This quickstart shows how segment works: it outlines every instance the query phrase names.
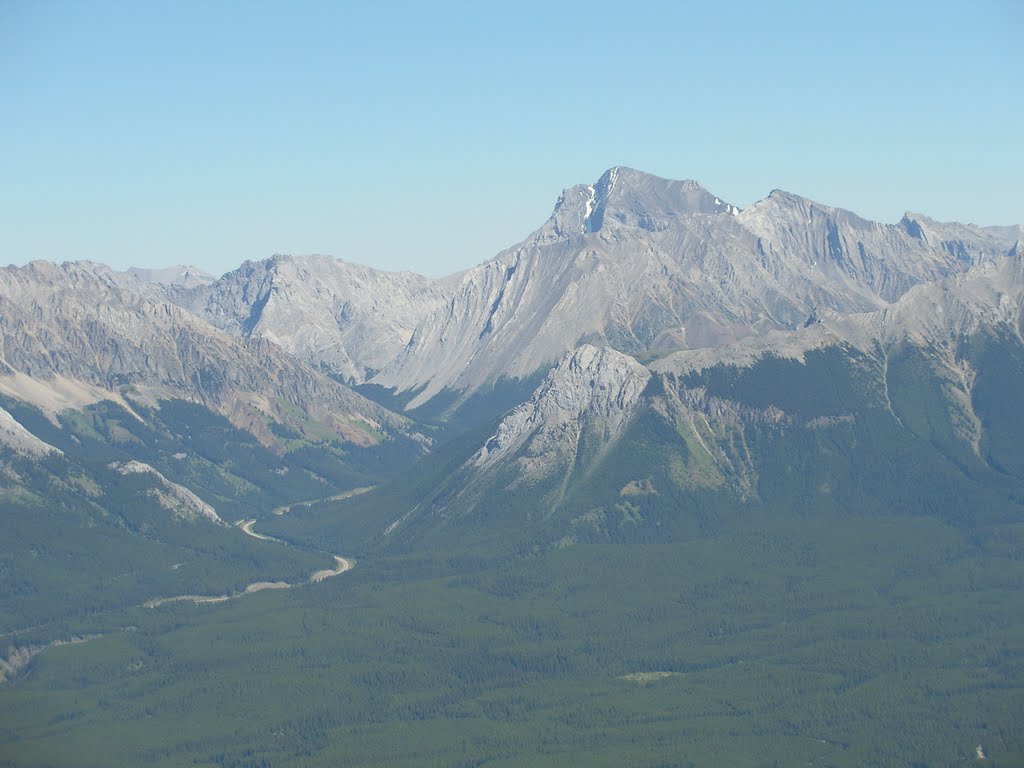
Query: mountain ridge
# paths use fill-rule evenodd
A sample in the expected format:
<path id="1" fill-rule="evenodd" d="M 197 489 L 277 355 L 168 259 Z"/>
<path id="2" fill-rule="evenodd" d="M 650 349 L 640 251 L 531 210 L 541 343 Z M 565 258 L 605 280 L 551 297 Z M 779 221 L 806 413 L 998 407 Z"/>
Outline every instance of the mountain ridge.
<path id="1" fill-rule="evenodd" d="M 37 261 L 25 267 L 0 269 L 0 390 L 54 412 L 64 407 L 79 407 L 108 398 L 131 410 L 128 398 L 150 404 L 173 397 L 195 400 L 221 413 L 268 444 L 277 442 L 267 425 L 268 418 L 307 432 L 310 426 L 289 412 L 295 404 L 342 440 L 364 445 L 375 443 L 374 431 L 403 429 L 404 420 L 321 374 L 295 361 L 275 346 L 258 339 L 250 341 L 230 337 L 165 298 L 160 288 L 88 262 L 57 265 Z"/>
<path id="2" fill-rule="evenodd" d="M 278 256 L 246 263 L 219 278 L 193 276 L 193 268 L 129 269 L 134 292 L 149 301 L 174 303 L 232 337 L 268 341 L 336 380 L 351 384 L 369 383 L 402 397 L 411 411 L 447 391 L 458 401 L 501 379 L 524 380 L 545 371 L 581 343 L 594 343 L 647 359 L 677 350 L 710 348 L 797 327 L 816 313 L 864 313 L 889 307 L 914 286 L 937 281 L 1019 249 L 1022 226 L 988 227 L 940 222 L 909 211 L 897 224 L 884 224 L 778 189 L 741 211 L 692 180 L 669 180 L 619 165 L 605 171 L 596 182 L 564 189 L 547 221 L 519 244 L 466 271 L 435 280 L 410 272 L 387 272 L 326 256 Z"/>
<path id="3" fill-rule="evenodd" d="M 419 324 L 406 347 L 370 381 L 400 392 L 416 392 L 408 406 L 415 408 L 445 390 L 471 392 L 500 377 L 521 378 L 549 364 L 582 341 L 600 341 L 633 355 L 665 349 L 715 346 L 765 332 L 796 327 L 819 305 L 844 313 L 882 309 L 916 284 L 936 280 L 1005 254 L 1013 247 L 1006 230 L 924 222 L 930 237 L 913 236 L 905 226 L 872 223 L 850 212 L 779 191 L 741 211 L 690 181 L 674 182 L 618 167 L 605 173 L 595 185 L 579 185 L 565 190 L 549 220 L 526 240 L 465 273 L 448 302 Z"/>
<path id="4" fill-rule="evenodd" d="M 564 355 L 524 403 L 507 413 L 455 471 L 407 515 L 389 524 L 387 535 L 402 540 L 436 536 L 489 538 L 492 524 L 509 537 L 547 536 L 534 546 L 569 547 L 596 523 L 605 536 L 619 513 L 623 515 L 619 536 L 641 524 L 645 508 L 665 513 L 664 502 L 649 497 L 688 499 L 701 494 L 745 506 L 769 503 L 777 478 L 769 476 L 772 446 L 854 440 L 892 442 L 925 451 L 931 462 L 952 462 L 968 484 L 1007 472 L 1009 484 L 1024 482 L 1024 468 L 1016 469 L 993 450 L 1004 427 L 992 420 L 991 386 L 1024 363 L 1024 257 L 1018 254 L 978 265 L 934 284 L 919 284 L 894 304 L 867 314 L 822 313 L 796 329 L 748 337 L 722 347 L 678 351 L 644 365 L 625 353 L 584 343 Z M 993 367 L 989 351 L 1005 348 L 1014 362 L 1006 372 Z M 499 519 L 494 509 L 515 509 L 509 519 Z"/>
<path id="5" fill-rule="evenodd" d="M 248 338 L 267 338 L 301 359 L 349 383 L 362 383 L 407 343 L 418 318 L 445 299 L 445 287 L 453 278 L 430 279 L 410 271 L 387 272 L 321 255 L 296 256 L 280 255 L 259 261 L 249 261 L 215 281 L 171 298 L 227 333 Z"/>

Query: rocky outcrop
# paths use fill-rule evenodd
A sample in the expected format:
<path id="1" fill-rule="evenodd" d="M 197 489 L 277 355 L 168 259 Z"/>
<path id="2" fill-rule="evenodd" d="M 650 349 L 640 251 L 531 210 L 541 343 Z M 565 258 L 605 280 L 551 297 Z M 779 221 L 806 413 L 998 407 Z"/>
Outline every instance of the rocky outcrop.
<path id="1" fill-rule="evenodd" d="M 0 408 L 0 445 L 13 449 L 15 452 L 31 456 L 42 456 L 50 454 L 61 455 L 61 451 L 45 442 L 34 435 L 23 426 L 5 409 Z"/>
<path id="2" fill-rule="evenodd" d="M 875 313 L 844 315 L 832 312 L 823 314 L 818 320 L 833 333 L 861 346 L 875 342 L 888 346 L 905 340 L 937 350 L 945 349 L 984 328 L 1001 328 L 1020 336 L 1024 305 L 1024 253 L 1015 251 L 1012 255 L 983 262 L 964 273 L 912 288 L 896 302 Z"/>
<path id="3" fill-rule="evenodd" d="M 530 400 L 511 411 L 500 423 L 495 433 L 469 461 L 471 468 L 482 469 L 495 465 L 512 458 L 525 478 L 531 478 L 563 471 L 575 462 L 582 443 L 587 439 L 605 448 L 619 436 L 635 409 L 650 377 L 649 371 L 631 357 L 613 350 L 584 345 L 562 359 L 536 390 Z"/>
<path id="4" fill-rule="evenodd" d="M 110 468 L 122 475 L 143 474 L 153 476 L 159 484 L 149 492 L 161 506 L 186 520 L 192 521 L 202 518 L 217 524 L 224 525 L 223 521 L 212 506 L 205 502 L 189 489 L 170 481 L 161 473 L 150 465 L 136 460 L 112 464 Z"/>

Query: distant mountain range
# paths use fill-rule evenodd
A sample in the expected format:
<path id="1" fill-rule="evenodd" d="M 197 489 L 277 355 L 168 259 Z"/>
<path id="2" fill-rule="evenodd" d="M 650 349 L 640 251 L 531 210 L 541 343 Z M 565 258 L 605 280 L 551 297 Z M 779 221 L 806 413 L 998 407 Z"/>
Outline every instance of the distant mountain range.
<path id="1" fill-rule="evenodd" d="M 352 383 L 363 383 L 404 349 L 418 323 L 447 302 L 458 277 L 435 281 L 412 273 L 389 273 L 323 256 L 277 256 L 261 262 L 250 262 L 214 281 L 191 286 L 187 292 L 168 291 L 168 297 L 227 333 L 246 338 L 265 338 L 316 367 Z"/>
<path id="2" fill-rule="evenodd" d="M 276 442 L 270 426 L 276 422 L 304 434 L 326 430 L 343 441 L 370 445 L 382 428 L 400 429 L 404 421 L 285 353 L 280 347 L 261 339 L 245 339 L 223 333 L 201 318 L 166 300 L 159 284 L 146 283 L 98 264 L 34 262 L 25 268 L 0 270 L 0 300 L 2 336 L 0 351 L 0 391 L 52 413 L 109 399 L 127 408 L 130 402 L 155 403 L 162 399 L 178 398 L 198 402 L 251 432 L 268 445 Z"/>
<path id="3" fill-rule="evenodd" d="M 583 341 L 643 357 L 680 349 L 713 348 L 750 336 L 799 327 L 814 311 L 861 312 L 883 309 L 915 285 L 938 280 L 1011 253 L 1023 236 L 1021 227 L 987 227 L 940 223 L 910 212 L 894 226 L 869 222 L 852 213 L 777 190 L 742 212 L 691 181 L 670 181 L 626 168 L 612 168 L 594 184 L 565 189 L 550 219 L 526 240 L 473 269 L 436 281 L 409 273 L 387 273 L 321 256 L 276 257 L 262 262 L 250 262 L 220 278 L 169 292 L 168 297 L 231 335 L 264 338 L 349 383 L 369 382 L 412 395 L 408 406 L 420 406 L 444 391 L 467 394 L 504 377 L 522 379 L 552 364 Z"/>
<path id="4" fill-rule="evenodd" d="M 444 423 L 472 431 L 499 417 L 490 433 L 470 447 L 416 513 L 375 522 L 365 535 L 398 539 L 430 517 L 449 520 L 526 486 L 553 511 L 567 510 L 548 543 L 580 535 L 579 515 L 658 496 L 718 488 L 741 500 L 758 499 L 768 432 L 802 430 L 817 436 L 867 420 L 865 413 L 888 414 L 885 429 L 911 433 L 963 467 L 976 465 L 1017 479 L 1018 458 L 995 437 L 1002 428 L 979 400 L 979 383 L 1020 373 L 1024 229 L 940 223 L 911 212 L 896 224 L 882 224 L 778 190 L 743 211 L 691 181 L 670 181 L 626 168 L 612 168 L 593 184 L 566 189 L 548 220 L 523 242 L 472 269 L 436 281 L 413 273 L 388 273 L 325 256 L 275 256 L 214 278 L 192 267 L 117 272 L 97 263 L 37 263 L 0 270 L 0 440 L 15 454 L 73 459 L 43 422 L 74 432 L 68 414 L 110 406 L 145 425 L 169 403 L 186 403 L 222 418 L 286 464 L 293 456 L 330 456 L 333 468 L 304 466 L 324 489 L 337 477 L 385 479 L 454 434 Z M 852 381 L 850 393 L 790 403 L 785 392 L 803 377 Z M 649 452 L 652 470 L 621 476 L 601 463 L 622 450 Z M 108 435 L 120 461 L 156 461 L 154 472 L 172 473 L 173 463 Z M 172 419 L 168 455 L 186 452 L 188 429 Z M 621 500 L 594 502 L 596 482 L 614 477 Z M 224 493 L 194 481 L 190 489 L 215 507 Z M 987 370 L 993 345 L 1006 357 L 1009 373 Z M 753 386 L 759 394 L 733 397 L 733 389 Z M 919 403 L 908 386 L 934 397 Z M 770 374 L 782 366 L 792 382 Z"/>
<path id="5" fill-rule="evenodd" d="M 162 285 L 188 289 L 209 284 L 215 281 L 215 277 L 195 267 L 179 265 L 157 269 L 143 268 L 128 268 L 127 273 L 146 282 Z"/>
<path id="6" fill-rule="evenodd" d="M 1024 573 L 1024 229 L 938 223 L 915 213 L 885 225 L 778 190 L 743 211 L 698 185 L 614 167 L 593 184 L 568 188 L 536 233 L 481 265 L 443 279 L 380 271 L 325 256 L 273 256 L 215 278 L 189 266 L 120 272 L 92 262 L 0 268 L 0 762 L 21 765 L 566 765 L 1020 765 Z"/>

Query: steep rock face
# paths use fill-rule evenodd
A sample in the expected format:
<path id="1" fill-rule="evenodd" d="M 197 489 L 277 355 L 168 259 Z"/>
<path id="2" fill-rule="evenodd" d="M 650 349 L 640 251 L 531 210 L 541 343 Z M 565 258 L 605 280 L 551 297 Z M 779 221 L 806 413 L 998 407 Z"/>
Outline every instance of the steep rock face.
<path id="1" fill-rule="evenodd" d="M 914 287 L 892 305 L 872 314 L 844 316 L 830 313 L 820 319 L 822 323 L 845 338 L 863 344 L 865 338 L 879 341 L 888 346 L 905 339 L 937 350 L 948 348 L 962 338 L 970 336 L 985 328 L 1004 328 L 1020 336 L 1022 317 L 1024 313 L 1024 252 L 1015 251 L 1009 256 L 982 263 L 964 273 Z"/>
<path id="2" fill-rule="evenodd" d="M 741 213 L 738 218 L 744 227 L 759 237 L 758 250 L 774 274 L 808 272 L 807 283 L 829 285 L 836 297 L 821 296 L 817 303 L 841 311 L 854 311 L 859 303 L 863 309 L 895 301 L 913 285 L 937 279 L 985 260 L 1005 255 L 1012 242 L 979 228 L 966 225 L 942 225 L 908 213 L 899 224 L 891 225 L 868 221 L 848 211 L 823 205 L 790 193 L 777 190 Z M 927 237 L 922 226 L 933 234 Z"/>
<path id="3" fill-rule="evenodd" d="M 529 500 L 526 519 L 546 515 L 557 508 L 565 496 L 622 435 L 634 417 L 651 375 L 646 368 L 628 355 L 606 348 L 583 345 L 561 359 L 525 402 L 508 412 L 485 443 L 455 470 L 440 479 L 440 486 L 417 496 L 409 508 L 380 531 L 383 537 L 399 540 L 440 529 L 479 511 L 501 518 L 498 527 L 521 525 L 522 508 L 507 518 L 504 494 L 518 494 Z"/>
<path id="4" fill-rule="evenodd" d="M 983 262 L 963 273 L 913 287 L 894 303 L 873 312 L 845 314 L 822 308 L 817 309 L 802 327 L 786 332 L 773 332 L 714 349 L 680 350 L 651 363 L 649 367 L 653 373 L 679 377 L 724 365 L 736 368 L 749 368 L 768 357 L 802 362 L 809 352 L 846 345 L 867 355 L 884 357 L 902 344 L 911 344 L 925 351 L 934 362 L 959 370 L 962 364 L 959 360 L 961 342 L 985 331 L 1009 333 L 1024 342 L 1024 253 Z"/>
<path id="5" fill-rule="evenodd" d="M 692 182 L 670 182 L 626 169 L 611 169 L 592 187 L 576 187 L 565 191 L 549 221 L 521 245 L 466 273 L 451 300 L 419 325 L 406 349 L 372 381 L 401 390 L 423 388 L 409 405 L 419 405 L 445 388 L 471 389 L 500 376 L 525 377 L 591 338 L 631 354 L 664 345 L 674 348 L 689 341 L 700 346 L 704 340 L 743 335 L 736 318 L 744 312 L 734 300 L 732 312 L 724 308 L 722 285 L 742 300 L 756 287 L 743 276 L 735 276 L 733 251 L 752 248 L 754 242 L 734 224 L 735 210 Z"/>
<path id="6" fill-rule="evenodd" d="M 175 299 L 219 328 L 235 336 L 268 339 L 307 362 L 351 382 L 360 383 L 382 367 L 406 345 L 416 324 L 447 299 L 449 281 L 437 281 L 409 272 L 391 273 L 344 262 L 330 256 L 279 256 L 260 262 L 249 262 L 211 284 Z"/>
<path id="7" fill-rule="evenodd" d="M 976 254 L 980 253 L 991 256 L 1008 255 L 1008 248 L 1012 250 L 1024 237 L 1024 225 L 980 227 L 970 224 L 940 222 L 918 213 L 906 212 L 899 224 L 907 233 L 932 247 L 940 248 L 963 261 L 977 262 Z"/>
<path id="8" fill-rule="evenodd" d="M 739 209 L 719 199 L 692 180 L 667 180 L 627 168 L 616 167 L 609 170 L 593 185 L 579 185 L 565 190 L 557 203 L 552 217 L 542 230 L 551 238 L 556 239 L 571 235 L 598 232 L 604 225 L 643 229 L 655 231 L 667 228 L 674 219 L 687 214 L 739 213 Z"/>
<path id="9" fill-rule="evenodd" d="M 52 411 L 54 404 L 75 408 L 107 397 L 125 404 L 124 397 L 151 402 L 172 397 L 196 401 L 224 415 L 266 442 L 273 442 L 267 420 L 289 425 L 301 433 L 326 429 L 345 440 L 361 444 L 376 443 L 382 430 L 400 429 L 402 420 L 287 355 L 267 341 L 234 339 L 162 298 L 158 289 L 102 266 L 83 263 L 52 264 L 38 261 L 25 267 L 0 270 L 0 390 Z"/>
<path id="10" fill-rule="evenodd" d="M 468 463 L 478 469 L 493 466 L 505 459 L 514 457 L 520 471 L 527 479 L 563 471 L 575 461 L 585 434 L 602 446 L 608 445 L 619 435 L 637 405 L 650 377 L 648 370 L 632 358 L 616 351 L 584 345 L 562 359 L 536 390 L 530 400 L 516 408 L 501 421 L 496 432 Z"/>
<path id="11" fill-rule="evenodd" d="M 135 460 L 126 462 L 112 464 L 110 468 L 122 475 L 140 474 L 153 476 L 159 485 L 149 491 L 149 495 L 155 498 L 158 504 L 181 518 L 192 521 L 202 518 L 217 524 L 224 525 L 223 521 L 212 506 L 205 502 L 189 489 L 170 481 L 160 472 L 148 464 Z"/>
<path id="12" fill-rule="evenodd" d="M 9 412 L 0 407 L 0 446 L 5 446 L 12 449 L 16 452 L 32 456 L 44 456 L 52 453 L 61 454 L 60 450 L 39 439 L 13 418 Z"/>
<path id="13" fill-rule="evenodd" d="M 748 336 L 796 328 L 819 306 L 846 313 L 880 309 L 916 285 L 952 274 L 1004 254 L 1014 247 L 1014 231 L 945 225 L 926 238 L 908 230 L 907 225 L 883 225 L 779 191 L 742 212 L 690 181 L 669 181 L 620 167 L 607 172 L 595 185 L 566 189 L 549 221 L 526 241 L 465 274 L 449 300 L 419 324 L 406 348 L 372 380 L 376 384 L 416 393 L 409 405 L 418 406 L 445 389 L 471 390 L 502 376 L 522 378 L 551 363 L 583 341 L 597 341 L 630 354 L 649 354 L 679 349 L 723 346 Z"/>

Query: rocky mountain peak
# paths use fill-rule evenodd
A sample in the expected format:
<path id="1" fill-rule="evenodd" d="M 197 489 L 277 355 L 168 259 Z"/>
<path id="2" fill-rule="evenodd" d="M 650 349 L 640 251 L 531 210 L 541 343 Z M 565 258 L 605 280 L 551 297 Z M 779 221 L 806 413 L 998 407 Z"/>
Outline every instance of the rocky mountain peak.
<path id="1" fill-rule="evenodd" d="M 938 221 L 922 214 L 908 211 L 903 216 L 897 226 L 910 236 L 925 244 L 942 250 L 967 264 L 978 264 L 982 260 L 1010 254 L 1016 242 L 1024 231 L 1018 226 L 1003 226 L 981 227 L 971 224 Z"/>
<path id="2" fill-rule="evenodd" d="M 609 169 L 592 185 L 578 185 L 565 190 L 557 203 L 551 221 L 556 234 L 561 236 L 596 233 L 606 228 L 637 228 L 653 231 L 663 230 L 680 217 L 693 214 L 738 213 L 739 209 L 721 200 L 693 180 L 672 181 L 627 167 L 617 166 Z"/>
<path id="3" fill-rule="evenodd" d="M 594 184 L 567 188 L 551 218 L 527 240 L 466 273 L 449 301 L 418 323 L 409 343 L 373 376 L 373 384 L 415 394 L 407 407 L 416 408 L 444 390 L 469 392 L 502 377 L 522 379 L 547 366 L 584 341 L 598 342 L 634 355 L 721 346 L 748 337 L 801 326 L 816 307 L 846 313 L 872 312 L 888 306 L 917 284 L 936 281 L 1007 254 L 1020 236 L 1016 229 L 939 224 L 923 217 L 913 219 L 920 231 L 909 224 L 883 224 L 779 189 L 741 212 L 691 180 L 671 181 L 623 167 L 614 167 Z"/>
<path id="4" fill-rule="evenodd" d="M 127 269 L 126 273 L 145 282 L 160 285 L 185 289 L 190 289 L 210 284 L 217 280 L 214 276 L 195 266 L 174 265 L 163 268 L 145 268 L 131 267 Z"/>
<path id="5" fill-rule="evenodd" d="M 598 348 L 589 344 L 584 344 L 564 357 L 547 377 L 548 388 L 542 387 L 537 398 L 538 402 L 544 400 L 546 394 L 553 393 L 553 404 L 560 410 L 575 410 L 579 415 L 587 412 L 605 414 L 626 409 L 637 399 L 650 375 L 646 368 L 630 356 L 607 347 Z"/>
<path id="6" fill-rule="evenodd" d="M 316 367 L 322 368 L 348 381 L 361 382 L 385 364 L 407 344 L 418 321 L 447 300 L 450 281 L 434 280 L 409 272 L 385 272 L 325 255 L 277 255 L 259 262 L 250 261 L 214 282 L 173 298 L 220 329 L 248 338 L 265 338 Z"/>
<path id="7" fill-rule="evenodd" d="M 920 221 L 925 217 L 909 211 L 904 213 L 898 224 L 908 235 L 918 240 L 925 241 L 926 236 Z"/>
<path id="8" fill-rule="evenodd" d="M 581 429 L 597 433 L 603 445 L 619 434 L 643 394 L 651 374 L 646 368 L 630 356 L 609 348 L 599 348 L 585 344 L 564 356 L 535 391 L 530 400 L 516 408 L 503 419 L 495 433 L 469 462 L 476 467 L 488 466 L 526 446 L 530 465 L 540 468 L 557 466 L 557 461 L 539 459 L 552 452 L 564 452 L 568 446 L 578 445 Z"/>
<path id="9" fill-rule="evenodd" d="M 749 207 L 743 213 L 742 220 L 752 223 L 767 218 L 780 222 L 797 219 L 802 224 L 827 221 L 856 230 L 868 230 L 880 226 L 848 210 L 823 204 L 806 197 L 780 189 L 773 189 L 768 196 Z"/>

